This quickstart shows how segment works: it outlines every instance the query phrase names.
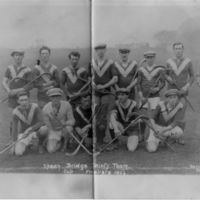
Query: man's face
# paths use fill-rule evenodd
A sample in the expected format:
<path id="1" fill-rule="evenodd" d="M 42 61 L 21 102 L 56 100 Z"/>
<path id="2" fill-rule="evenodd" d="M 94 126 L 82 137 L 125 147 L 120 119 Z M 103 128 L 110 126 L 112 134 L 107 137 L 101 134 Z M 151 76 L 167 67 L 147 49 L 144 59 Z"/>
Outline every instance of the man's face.
<path id="1" fill-rule="evenodd" d="M 178 45 L 175 45 L 173 49 L 174 51 L 175 56 L 178 58 L 182 58 L 183 57 L 184 49 L 182 45 L 180 44 L 176 44 Z"/>
<path id="2" fill-rule="evenodd" d="M 154 64 L 155 60 L 155 56 L 147 56 L 146 59 L 147 64 L 150 66 L 152 66 Z"/>
<path id="3" fill-rule="evenodd" d="M 41 61 L 45 62 L 45 63 L 49 61 L 50 55 L 49 51 L 45 49 L 43 49 L 40 53 L 40 57 Z"/>
<path id="4" fill-rule="evenodd" d="M 177 104 L 178 100 L 178 96 L 176 95 L 171 95 L 167 97 L 167 102 L 173 107 Z"/>
<path id="5" fill-rule="evenodd" d="M 129 53 L 120 53 L 120 57 L 122 61 L 123 62 L 127 62 L 128 61 Z"/>
<path id="6" fill-rule="evenodd" d="M 22 63 L 24 56 L 24 55 L 16 52 L 13 56 L 14 62 L 15 64 L 20 65 Z"/>
<path id="7" fill-rule="evenodd" d="M 60 102 L 62 98 L 60 95 L 56 95 L 58 96 L 51 96 L 50 99 L 53 105 L 58 105 Z"/>
<path id="8" fill-rule="evenodd" d="M 106 49 L 97 49 L 96 52 L 97 57 L 101 59 L 103 59 L 105 57 Z"/>
<path id="9" fill-rule="evenodd" d="M 21 108 L 23 109 L 27 109 L 29 106 L 30 105 L 29 98 L 27 95 L 23 95 L 25 96 L 20 96 L 18 100 L 18 102 Z"/>
<path id="10" fill-rule="evenodd" d="M 79 61 L 79 57 L 77 56 L 71 55 L 70 58 L 70 62 L 72 66 L 77 66 Z"/>
<path id="11" fill-rule="evenodd" d="M 85 96 L 87 97 L 82 97 L 81 100 L 81 106 L 82 108 L 87 109 L 91 107 L 91 100 L 90 96 Z"/>
<path id="12" fill-rule="evenodd" d="M 128 94 L 124 93 L 118 93 L 118 98 L 120 103 L 125 103 L 128 99 Z"/>

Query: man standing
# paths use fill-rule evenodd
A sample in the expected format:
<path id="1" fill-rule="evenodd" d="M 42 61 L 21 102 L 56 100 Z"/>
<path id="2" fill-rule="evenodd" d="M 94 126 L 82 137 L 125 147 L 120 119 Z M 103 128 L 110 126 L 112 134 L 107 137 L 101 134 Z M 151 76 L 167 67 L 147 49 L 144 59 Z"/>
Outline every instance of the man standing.
<path id="1" fill-rule="evenodd" d="M 136 78 L 137 72 L 137 64 L 135 60 L 130 61 L 129 59 L 130 49 L 126 48 L 121 48 L 119 49 L 120 61 L 114 63 L 117 69 L 117 71 L 118 81 L 115 86 L 117 90 L 121 88 L 125 88 L 131 91 L 130 94 L 130 98 L 133 99 L 135 98 L 135 86 L 137 82 L 137 76 Z"/>
<path id="2" fill-rule="evenodd" d="M 96 139 L 97 147 L 100 147 L 103 143 L 104 138 L 105 136 L 105 132 L 107 132 L 108 128 L 109 115 L 115 98 L 111 93 L 112 93 L 112 87 L 117 83 L 118 79 L 116 69 L 112 60 L 106 58 L 106 45 L 104 44 L 100 44 L 95 47 L 96 57 L 96 59 L 93 59 L 92 65 L 93 81 L 93 85 L 95 97 L 95 113 L 99 113 L 96 117 L 96 121 L 95 125 L 96 129 Z"/>
<path id="3" fill-rule="evenodd" d="M 84 91 L 88 89 L 90 84 L 89 85 L 88 82 L 88 73 L 85 67 L 79 67 L 80 53 L 75 51 L 74 51 L 69 54 L 70 65 L 66 67 L 62 70 L 61 79 L 61 84 L 65 93 L 65 96 L 70 99 L 71 97 L 75 96 Z M 85 84 L 88 84 L 88 85 L 89 86 L 85 87 Z"/>
<path id="4" fill-rule="evenodd" d="M 24 90 L 23 87 L 24 86 L 31 81 L 32 77 L 31 76 L 31 69 L 23 64 L 24 52 L 25 51 L 20 50 L 16 50 L 12 52 L 11 55 L 13 58 L 13 64 L 8 66 L 4 75 L 2 83 L 3 87 L 6 91 L 8 95 L 8 106 L 12 109 L 13 109 L 18 105 L 17 98 L 17 94 L 22 91 Z M 32 85 L 28 85 L 30 86 L 27 88 L 25 89 L 30 90 L 32 87 Z"/>
<path id="5" fill-rule="evenodd" d="M 160 92 L 163 87 L 164 87 L 165 83 L 163 76 L 163 72 L 164 70 L 162 66 L 158 65 L 155 64 L 155 61 L 156 53 L 152 51 L 148 51 L 144 53 L 145 61 L 138 71 L 138 80 L 137 85 L 138 83 L 139 96 L 141 100 L 141 107 L 147 109 L 148 107 L 151 111 L 155 110 L 155 109 L 157 105 L 160 100 Z"/>
<path id="6" fill-rule="evenodd" d="M 41 47 L 39 51 L 40 55 L 40 63 L 39 65 L 35 65 L 33 70 L 35 77 L 36 79 L 36 77 L 41 75 L 44 74 L 44 75 L 40 78 L 35 81 L 35 87 L 38 88 L 38 92 L 37 96 L 38 100 L 38 103 L 41 108 L 49 101 L 49 99 L 46 93 L 51 88 L 55 87 L 59 87 L 59 81 L 60 83 L 59 77 L 58 68 L 54 65 L 50 63 L 50 57 L 51 51 L 49 47 L 44 46 L 42 47 Z M 43 73 L 48 73 L 46 74 Z"/>
<path id="7" fill-rule="evenodd" d="M 175 88 L 179 90 L 180 90 L 182 95 L 188 95 L 189 89 L 191 86 L 194 80 L 194 73 L 192 64 L 191 60 L 187 57 L 184 56 L 184 46 L 183 44 L 178 42 L 173 44 L 173 49 L 175 57 L 173 58 L 169 58 L 167 61 L 167 71 L 168 73 L 166 79 L 167 77 L 168 83 L 168 88 Z"/>
<path id="8" fill-rule="evenodd" d="M 75 123 L 74 117 L 71 105 L 66 101 L 62 100 L 61 100 L 63 95 L 64 95 L 61 89 L 57 88 L 52 88 L 47 93 L 50 98 L 51 101 L 44 106 L 43 111 L 43 119 L 45 124 L 46 125 L 41 128 L 42 130 L 41 132 L 44 137 L 44 140 L 46 137 L 47 141 L 46 148 L 49 153 L 52 153 L 58 150 L 61 146 L 61 140 L 63 137 L 64 141 L 62 151 L 65 151 L 68 141 L 73 130 L 73 127 Z"/>
<path id="9" fill-rule="evenodd" d="M 24 154 L 27 148 L 31 143 L 32 139 L 37 137 L 38 135 L 39 137 L 40 128 L 43 124 L 42 119 L 42 114 L 37 104 L 33 103 L 30 103 L 28 93 L 24 92 L 20 92 L 18 95 L 18 101 L 19 105 L 13 110 L 12 117 L 12 139 L 14 143 L 18 140 L 19 140 L 15 145 L 13 149 L 12 148 L 14 154 L 20 156 Z"/>
<path id="10" fill-rule="evenodd" d="M 175 57 L 173 58 L 169 58 L 167 61 L 167 74 L 166 79 L 168 83 L 168 89 L 173 88 L 180 90 L 181 96 L 185 98 L 187 98 L 189 91 L 190 88 L 194 80 L 194 73 L 192 64 L 191 60 L 187 57 L 184 56 L 184 46 L 182 43 L 178 42 L 173 44 L 173 49 Z M 185 142 L 182 137 L 180 139 L 176 141 L 180 144 L 185 144 Z M 183 103 L 186 104 L 186 102 Z"/>

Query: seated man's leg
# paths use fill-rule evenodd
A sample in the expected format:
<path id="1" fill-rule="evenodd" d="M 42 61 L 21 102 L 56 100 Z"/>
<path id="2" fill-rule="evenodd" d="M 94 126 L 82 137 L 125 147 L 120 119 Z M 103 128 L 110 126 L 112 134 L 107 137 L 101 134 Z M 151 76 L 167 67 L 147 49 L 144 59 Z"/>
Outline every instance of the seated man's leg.
<path id="1" fill-rule="evenodd" d="M 47 142 L 47 148 L 46 146 L 48 153 L 53 153 L 57 151 L 60 147 L 61 141 L 62 131 L 58 131 L 50 130 L 49 131 Z"/>
<path id="2" fill-rule="evenodd" d="M 156 136 L 155 138 L 154 131 L 152 129 L 146 128 L 146 131 L 148 131 L 149 135 L 146 142 L 146 147 L 147 151 L 153 153 L 151 152 L 156 152 L 159 146 L 160 141 Z"/>
<path id="3" fill-rule="evenodd" d="M 72 132 L 73 135 L 73 127 L 71 126 L 66 126 L 62 131 L 62 135 L 64 139 L 64 143 L 63 144 L 61 152 L 62 150 L 63 152 L 66 151 L 67 146 L 70 138 L 72 136 L 70 136 Z"/>
<path id="4" fill-rule="evenodd" d="M 21 141 L 19 141 L 15 144 L 14 151 L 15 155 L 20 156 L 24 154 L 26 150 L 26 149 L 31 143 L 32 139 L 37 137 L 36 134 L 36 132 L 33 132 L 31 133 L 26 137 L 22 139 L 21 140 L 22 135 L 23 134 L 19 134 L 18 136 L 18 140 L 19 140 Z"/>
<path id="5" fill-rule="evenodd" d="M 115 97 L 112 95 L 104 95 L 101 100 L 101 104 L 104 105 L 105 105 L 105 116 L 104 114 L 105 118 L 104 117 L 105 121 L 104 119 L 105 128 L 105 132 L 104 139 L 108 141 L 110 140 L 111 136 L 109 130 L 108 121 L 109 123 L 110 116 L 110 112 L 113 108 L 115 104 Z"/>
<path id="6" fill-rule="evenodd" d="M 26 147 L 27 147 L 25 143 L 21 142 L 17 142 L 15 146 L 14 151 L 15 155 L 20 156 L 21 156 L 25 153 Z"/>
<path id="7" fill-rule="evenodd" d="M 39 153 L 42 153 L 40 154 L 44 153 L 44 148 L 45 144 L 44 144 L 46 140 L 48 137 L 48 131 L 49 131 L 47 127 L 48 126 L 42 126 L 38 131 L 38 139 L 39 137 L 38 147 Z"/>
<path id="8" fill-rule="evenodd" d="M 95 130 L 96 136 L 96 141 L 97 145 L 101 145 L 103 144 L 103 140 L 105 136 L 105 134 L 107 123 L 107 114 L 108 104 L 102 104 L 102 102 L 99 104 L 98 104 L 96 108 L 98 113 L 95 118 L 95 122 L 96 132 Z M 99 100 L 99 99 L 100 98 L 96 97 L 98 103 Z"/>
<path id="9" fill-rule="evenodd" d="M 134 127 L 131 127 L 126 131 L 128 136 L 127 141 L 127 147 L 128 151 L 134 152 L 138 146 L 139 142 L 139 133 L 137 128 L 135 127 L 137 126 L 132 126 Z"/>

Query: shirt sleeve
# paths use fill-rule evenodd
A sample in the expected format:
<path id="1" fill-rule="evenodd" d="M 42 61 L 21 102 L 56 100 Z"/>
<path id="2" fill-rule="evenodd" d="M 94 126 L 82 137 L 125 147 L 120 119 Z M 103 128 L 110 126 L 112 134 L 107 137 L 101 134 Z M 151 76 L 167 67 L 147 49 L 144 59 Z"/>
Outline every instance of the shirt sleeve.
<path id="1" fill-rule="evenodd" d="M 114 63 L 112 65 L 111 63 L 110 69 L 111 67 L 111 72 L 112 76 L 118 76 L 118 73 Z"/>
<path id="2" fill-rule="evenodd" d="M 173 127 L 178 126 L 183 129 L 185 128 L 185 123 L 184 119 L 186 108 L 185 104 L 183 107 L 183 108 L 178 110 L 171 125 Z"/>
<path id="3" fill-rule="evenodd" d="M 16 141 L 18 137 L 18 126 L 17 128 L 18 124 L 18 119 L 14 113 L 12 116 L 12 135 L 13 141 Z"/>
<path id="4" fill-rule="evenodd" d="M 42 112 L 42 118 L 45 125 L 51 130 L 52 130 L 52 126 L 49 118 L 48 107 L 47 108 L 48 103 L 43 109 Z"/>
<path id="5" fill-rule="evenodd" d="M 35 131 L 36 131 L 43 125 L 44 125 L 42 116 L 42 112 L 40 108 L 38 106 L 35 111 L 36 113 L 36 123 L 35 123 L 33 127 L 32 125 L 32 130 Z"/>
<path id="6" fill-rule="evenodd" d="M 55 69 L 53 73 L 52 79 L 54 80 L 54 84 L 53 82 L 54 87 L 60 87 L 60 79 L 58 69 Z"/>
<path id="7" fill-rule="evenodd" d="M 85 80 L 89 79 L 88 78 L 88 71 L 85 69 L 80 75 L 80 77 L 84 79 Z"/>
<path id="8" fill-rule="evenodd" d="M 5 72 L 4 77 L 10 80 L 12 79 L 11 73 L 8 67 Z"/>

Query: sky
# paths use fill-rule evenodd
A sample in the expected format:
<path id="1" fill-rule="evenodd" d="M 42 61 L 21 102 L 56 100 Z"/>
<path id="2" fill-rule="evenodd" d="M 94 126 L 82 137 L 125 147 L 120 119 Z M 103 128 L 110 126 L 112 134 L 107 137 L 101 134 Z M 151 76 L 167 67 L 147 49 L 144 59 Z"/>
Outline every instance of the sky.
<path id="1" fill-rule="evenodd" d="M 151 45 L 155 44 L 154 36 L 158 31 L 165 30 L 177 30 L 186 19 L 195 17 L 200 15 L 200 1 L 184 0 L 173 0 L 173 2 L 170 0 L 166 1 L 166 0 L 124 0 L 108 0 L 110 1 L 102 0 L 95 0 L 93 6 L 93 31 L 94 29 L 93 38 L 93 43 L 99 43 L 104 42 L 111 46 L 114 46 L 120 44 L 125 44 L 143 42 L 147 42 L 151 44 Z"/>
<path id="2" fill-rule="evenodd" d="M 56 47 L 86 47 L 90 46 L 90 5 L 88 0 L 18 0 L 0 0 L 0 24 L 1 28 L 0 35 L 0 47 L 13 48 L 13 47 L 22 48 L 44 44 L 49 46 L 53 48 Z"/>
<path id="3" fill-rule="evenodd" d="M 67 48 L 90 47 L 90 34 L 91 30 L 90 23 L 90 2 L 92 2 L 92 36 L 94 43 L 106 42 L 109 46 L 114 46 L 117 44 L 139 42 L 148 42 L 153 44 L 155 42 L 153 37 L 155 33 L 161 30 L 176 30 L 186 19 L 200 15 L 200 1 L 196 0 L 172 0 L 157 0 L 74 0 L 0 0 L 0 24 L 1 28 L 0 35 L 0 48 L 11 48 L 15 47 L 20 48 L 25 48 L 35 46 L 47 45 L 53 48 Z"/>

